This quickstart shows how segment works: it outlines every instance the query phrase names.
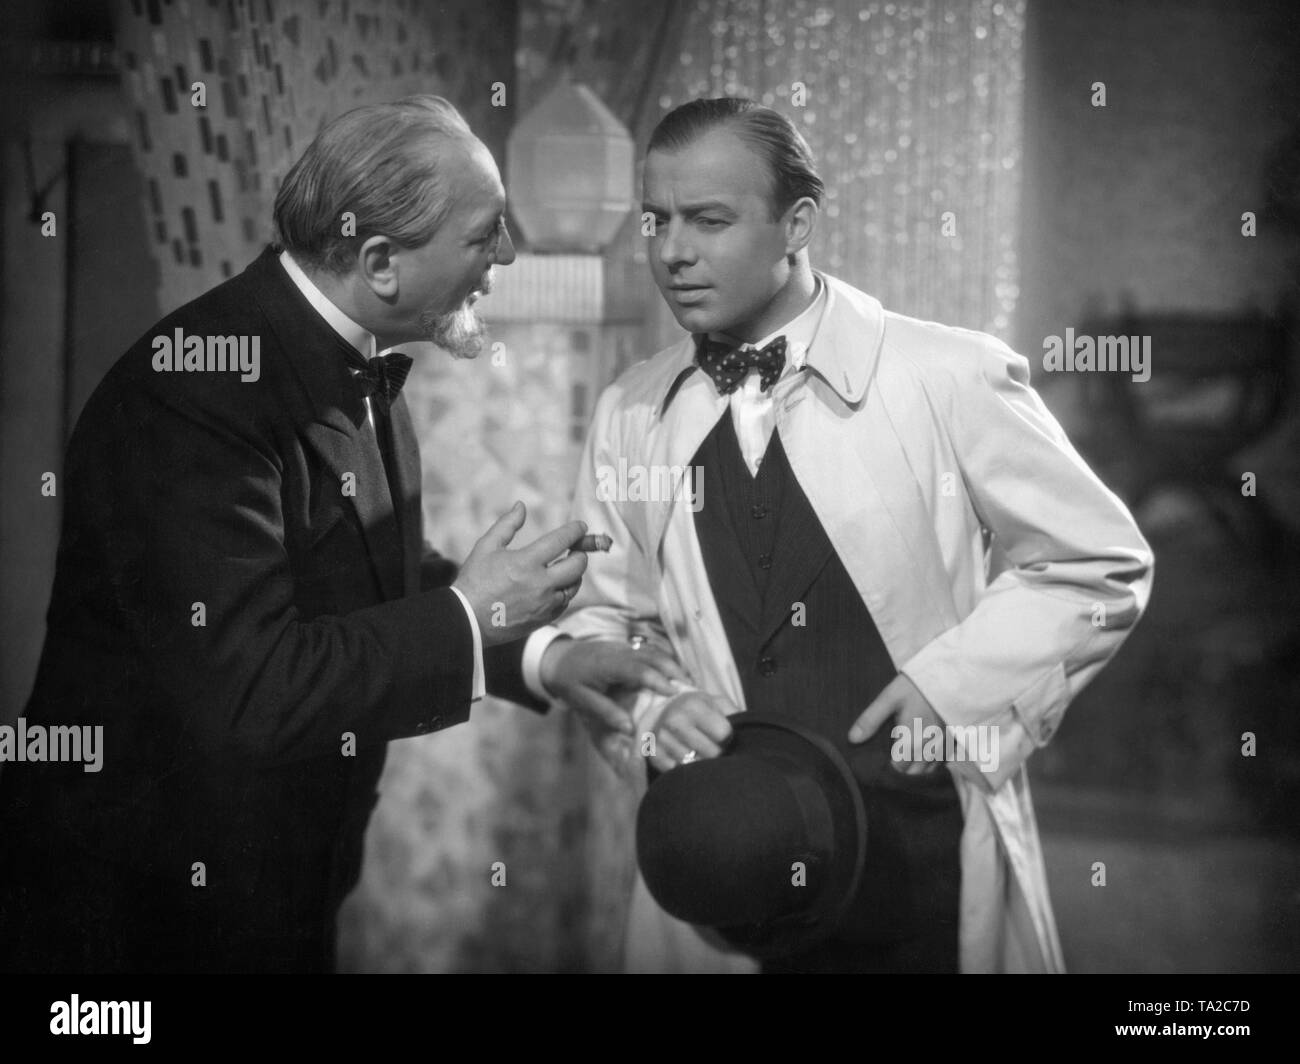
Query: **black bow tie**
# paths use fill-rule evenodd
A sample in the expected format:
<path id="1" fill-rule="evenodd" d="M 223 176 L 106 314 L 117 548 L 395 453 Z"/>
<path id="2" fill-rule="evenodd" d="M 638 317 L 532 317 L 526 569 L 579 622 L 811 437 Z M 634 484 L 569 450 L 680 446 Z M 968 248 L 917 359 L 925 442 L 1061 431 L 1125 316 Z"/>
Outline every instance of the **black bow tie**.
<path id="1" fill-rule="evenodd" d="M 368 360 L 353 348 L 348 351 L 348 365 L 369 396 L 386 410 L 399 394 L 413 364 L 412 358 L 399 352 L 376 356 Z"/>
<path id="2" fill-rule="evenodd" d="M 733 345 L 711 339 L 702 334 L 696 337 L 696 361 L 713 380 L 720 395 L 728 395 L 739 387 L 752 367 L 759 370 L 761 391 L 767 391 L 779 378 L 785 363 L 787 342 L 785 336 L 779 336 L 761 349 L 742 350 Z"/>

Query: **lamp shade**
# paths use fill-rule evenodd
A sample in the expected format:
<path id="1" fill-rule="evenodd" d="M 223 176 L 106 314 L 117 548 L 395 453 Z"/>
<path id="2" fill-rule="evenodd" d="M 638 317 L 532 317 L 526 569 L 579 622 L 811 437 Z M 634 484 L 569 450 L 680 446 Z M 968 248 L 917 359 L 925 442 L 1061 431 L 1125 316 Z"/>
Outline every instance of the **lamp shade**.
<path id="1" fill-rule="evenodd" d="M 531 250 L 542 252 L 599 252 L 615 235 L 632 204 L 634 144 L 625 127 L 585 85 L 563 81 L 515 126 L 507 141 L 507 161 L 511 207 Z"/>

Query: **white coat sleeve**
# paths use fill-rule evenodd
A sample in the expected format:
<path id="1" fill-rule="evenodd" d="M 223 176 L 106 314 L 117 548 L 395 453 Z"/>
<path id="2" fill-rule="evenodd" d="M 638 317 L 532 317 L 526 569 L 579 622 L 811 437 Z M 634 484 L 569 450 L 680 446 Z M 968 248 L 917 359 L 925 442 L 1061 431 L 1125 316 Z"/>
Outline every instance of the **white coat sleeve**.
<path id="1" fill-rule="evenodd" d="M 995 769 L 983 772 L 971 759 L 955 768 L 991 791 L 1013 776 L 1033 749 L 1046 744 L 1058 728 L 1065 708 L 1114 655 L 1146 607 L 1152 583 L 1154 555 L 1126 507 L 1085 464 L 1029 383 L 1028 361 L 992 337 L 984 337 L 978 357 L 963 361 L 951 376 L 951 392 L 942 399 L 965 490 L 980 522 L 993 533 L 995 550 L 1006 561 L 966 618 L 917 652 L 902 668 L 950 728 L 995 725 L 999 753 Z"/>

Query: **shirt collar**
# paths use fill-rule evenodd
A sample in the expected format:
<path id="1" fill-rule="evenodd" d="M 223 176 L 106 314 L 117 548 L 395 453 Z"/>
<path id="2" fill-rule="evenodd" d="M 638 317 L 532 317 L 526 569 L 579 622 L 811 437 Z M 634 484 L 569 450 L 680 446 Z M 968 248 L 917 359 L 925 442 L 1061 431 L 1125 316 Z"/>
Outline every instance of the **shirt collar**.
<path id="1" fill-rule="evenodd" d="M 807 357 L 808 350 L 816 333 L 826 303 L 826 286 L 819 276 L 814 275 L 815 289 L 813 298 L 807 307 L 791 321 L 754 343 L 742 343 L 741 348 L 763 348 L 782 334 L 786 339 L 790 360 L 786 368 L 801 369 Z"/>
<path id="2" fill-rule="evenodd" d="M 377 342 L 373 334 L 354 321 L 324 295 L 285 249 L 279 256 L 279 261 L 295 284 L 315 309 L 334 330 L 351 346 L 368 360 L 376 354 Z"/>

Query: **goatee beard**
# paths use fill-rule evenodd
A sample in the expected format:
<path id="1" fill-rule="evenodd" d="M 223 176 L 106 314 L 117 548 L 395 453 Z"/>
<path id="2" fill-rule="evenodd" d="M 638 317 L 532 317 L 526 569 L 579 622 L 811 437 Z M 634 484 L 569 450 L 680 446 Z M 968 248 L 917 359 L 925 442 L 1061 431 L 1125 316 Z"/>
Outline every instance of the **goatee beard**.
<path id="1" fill-rule="evenodd" d="M 454 311 L 442 315 L 422 314 L 420 318 L 420 326 L 427 340 L 444 349 L 455 359 L 474 359 L 484 346 L 486 327 L 468 301 Z"/>

